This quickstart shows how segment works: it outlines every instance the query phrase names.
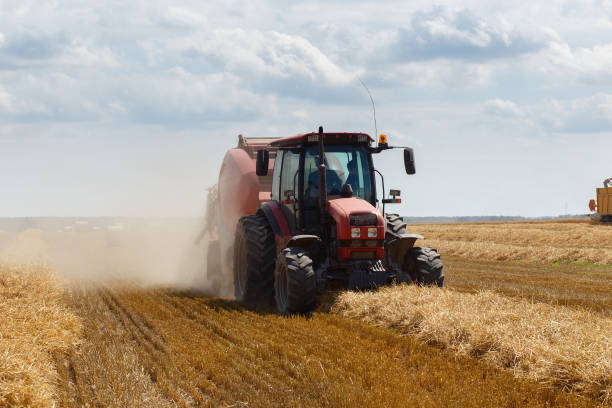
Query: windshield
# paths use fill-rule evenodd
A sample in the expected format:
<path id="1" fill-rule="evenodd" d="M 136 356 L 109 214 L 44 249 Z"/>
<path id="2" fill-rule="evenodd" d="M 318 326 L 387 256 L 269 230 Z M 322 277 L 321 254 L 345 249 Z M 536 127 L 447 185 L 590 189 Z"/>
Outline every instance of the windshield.
<path id="1" fill-rule="evenodd" d="M 327 145 L 325 149 L 325 158 L 327 191 L 329 195 L 339 195 L 344 184 L 350 184 L 353 191 L 353 196 L 362 198 L 367 201 L 371 200 L 372 195 L 370 167 L 367 153 L 363 147 L 359 147 L 340 145 Z M 306 205 L 318 205 L 318 188 L 319 182 L 318 167 L 318 146 L 311 146 L 306 149 L 304 164 L 304 196 Z"/>

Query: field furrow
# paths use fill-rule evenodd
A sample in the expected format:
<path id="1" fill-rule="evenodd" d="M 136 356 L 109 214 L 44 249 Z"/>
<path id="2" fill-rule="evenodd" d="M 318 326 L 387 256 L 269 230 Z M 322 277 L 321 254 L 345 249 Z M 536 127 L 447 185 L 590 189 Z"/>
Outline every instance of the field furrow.
<path id="1" fill-rule="evenodd" d="M 286 318 L 263 310 L 247 309 L 233 302 L 167 290 L 120 289 L 109 287 L 100 290 L 80 291 L 73 303 L 75 310 L 85 314 L 90 326 L 86 331 L 89 341 L 69 359 L 61 394 L 65 406 L 77 406 L 86 400 L 90 405 L 117 406 L 117 400 L 124 406 L 191 406 L 314 407 L 329 406 L 340 407 L 369 406 L 402 407 L 412 404 L 427 407 L 450 406 L 589 406 L 593 401 L 514 378 L 512 374 L 467 357 L 460 357 L 400 335 L 326 313 Z M 139 390 L 138 397 L 125 389 Z M 129 367 L 124 364 L 127 357 L 131 363 Z M 97 329 L 104 328 L 104 336 Z"/>

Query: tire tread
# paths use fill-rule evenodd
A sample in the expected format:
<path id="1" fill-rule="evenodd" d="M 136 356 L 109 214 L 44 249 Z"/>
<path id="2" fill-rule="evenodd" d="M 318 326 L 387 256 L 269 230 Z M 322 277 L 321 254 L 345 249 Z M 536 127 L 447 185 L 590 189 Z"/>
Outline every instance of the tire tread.
<path id="1" fill-rule="evenodd" d="M 316 276 L 314 271 L 313 262 L 303 249 L 299 248 L 284 248 L 278 258 L 277 263 L 284 262 L 287 272 L 287 285 L 288 283 L 286 306 L 287 310 L 278 310 L 282 313 L 295 313 L 306 312 L 312 309 L 314 305 L 316 297 Z"/>
<path id="2" fill-rule="evenodd" d="M 237 298 L 248 303 L 259 304 L 270 304 L 274 297 L 274 268 L 276 260 L 276 247 L 274 233 L 265 216 L 260 214 L 256 214 L 243 217 L 239 220 L 237 227 L 237 232 L 243 236 L 246 253 L 246 263 L 247 273 L 245 292 L 242 294 L 236 293 Z M 236 291 L 238 293 L 238 287 L 235 283 Z"/>

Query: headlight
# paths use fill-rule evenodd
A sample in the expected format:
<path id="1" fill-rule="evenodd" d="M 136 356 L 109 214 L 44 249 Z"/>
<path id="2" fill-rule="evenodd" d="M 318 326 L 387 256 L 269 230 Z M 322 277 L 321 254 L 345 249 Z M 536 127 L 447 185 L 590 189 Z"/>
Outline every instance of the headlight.
<path id="1" fill-rule="evenodd" d="M 360 238 L 360 228 L 351 228 L 351 238 Z"/>
<path id="2" fill-rule="evenodd" d="M 375 227 L 371 227 L 367 229 L 368 238 L 373 238 L 377 237 L 377 228 Z"/>

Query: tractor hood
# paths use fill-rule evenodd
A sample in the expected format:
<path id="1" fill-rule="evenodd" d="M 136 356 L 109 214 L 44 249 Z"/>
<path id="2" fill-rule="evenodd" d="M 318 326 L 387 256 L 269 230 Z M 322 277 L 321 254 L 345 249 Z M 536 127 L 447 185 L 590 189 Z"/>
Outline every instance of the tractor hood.
<path id="1" fill-rule="evenodd" d="M 360 198 L 354 197 L 347 198 L 335 197 L 331 197 L 328 202 L 328 211 L 330 215 L 336 223 L 337 227 L 337 237 L 342 240 L 351 239 L 351 225 L 350 221 L 351 215 L 362 215 L 371 214 L 376 216 L 376 222 L 358 226 L 363 227 L 378 227 L 378 238 L 384 238 L 384 229 L 385 225 L 384 220 L 380 213 L 368 202 Z"/>

